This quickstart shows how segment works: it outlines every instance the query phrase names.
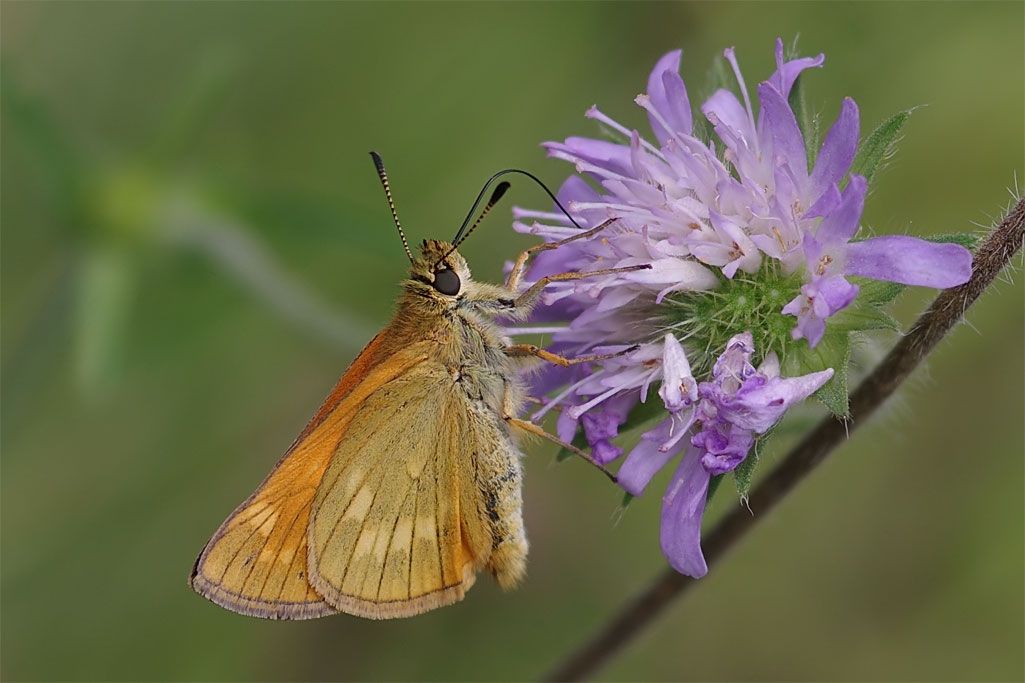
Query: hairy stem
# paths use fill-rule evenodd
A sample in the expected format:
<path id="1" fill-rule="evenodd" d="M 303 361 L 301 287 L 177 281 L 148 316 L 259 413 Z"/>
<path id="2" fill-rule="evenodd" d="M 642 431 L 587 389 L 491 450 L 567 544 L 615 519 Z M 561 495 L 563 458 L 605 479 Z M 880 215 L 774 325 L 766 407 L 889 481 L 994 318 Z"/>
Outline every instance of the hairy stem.
<path id="1" fill-rule="evenodd" d="M 708 566 L 716 565 L 738 540 L 759 521 L 840 444 L 895 392 L 939 341 L 956 325 L 967 309 L 993 281 L 1022 245 L 1025 222 L 1025 200 L 1020 200 L 978 249 L 973 260 L 973 275 L 966 284 L 942 292 L 895 347 L 851 395 L 849 424 L 829 417 L 818 424 L 753 491 L 749 500 L 750 509 L 737 507 L 723 518 L 704 538 L 702 545 Z M 596 633 L 557 665 L 544 679 L 551 681 L 578 681 L 589 677 L 615 657 L 696 581 L 668 568 L 640 594 L 626 604 Z"/>

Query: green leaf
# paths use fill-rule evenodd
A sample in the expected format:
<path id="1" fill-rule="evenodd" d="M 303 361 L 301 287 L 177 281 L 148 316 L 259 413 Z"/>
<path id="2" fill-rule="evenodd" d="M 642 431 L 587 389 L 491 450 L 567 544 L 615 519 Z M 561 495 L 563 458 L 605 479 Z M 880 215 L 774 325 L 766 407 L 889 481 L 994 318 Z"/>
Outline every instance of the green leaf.
<path id="1" fill-rule="evenodd" d="M 713 476 L 710 478 L 706 496 L 706 507 L 710 502 L 714 495 L 719 488 L 721 482 L 725 475 L 720 474 Z"/>
<path id="2" fill-rule="evenodd" d="M 912 110 L 906 110 L 895 115 L 882 124 L 867 138 L 860 144 L 849 173 L 863 175 L 868 183 L 879 169 L 882 162 L 894 153 L 899 131 L 910 116 Z"/>
<path id="3" fill-rule="evenodd" d="M 623 497 L 620 503 L 620 509 L 626 509 L 632 502 L 636 497 L 628 492 L 626 492 Z"/>
<path id="4" fill-rule="evenodd" d="M 741 497 L 746 498 L 750 489 L 754 471 L 759 458 L 757 448 L 753 448 L 744 460 L 733 470 L 733 474 L 737 490 Z"/>
<path id="5" fill-rule="evenodd" d="M 897 320 L 883 309 L 868 302 L 863 303 L 855 302 L 856 303 L 842 310 L 830 318 L 828 322 L 830 329 L 845 332 L 865 330 L 886 329 L 900 332 L 900 326 Z"/>
<path id="6" fill-rule="evenodd" d="M 856 276 L 852 276 L 848 278 L 851 282 L 859 287 L 858 301 L 876 306 L 880 306 L 893 300 L 905 289 L 905 285 L 898 283 L 877 280 Z"/>
<path id="7" fill-rule="evenodd" d="M 953 243 L 965 247 L 973 252 L 983 240 L 982 236 L 970 233 L 947 233 L 936 235 L 928 236 L 924 238 L 928 241 L 939 243 Z"/>
<path id="8" fill-rule="evenodd" d="M 848 332 L 835 330 L 830 326 L 814 350 L 805 344 L 798 345 L 798 349 L 786 356 L 783 366 L 785 376 L 797 376 L 832 368 L 835 373 L 828 383 L 815 392 L 814 397 L 823 402 L 833 414 L 839 417 L 848 416 L 848 398 L 847 373 L 851 350 Z"/>

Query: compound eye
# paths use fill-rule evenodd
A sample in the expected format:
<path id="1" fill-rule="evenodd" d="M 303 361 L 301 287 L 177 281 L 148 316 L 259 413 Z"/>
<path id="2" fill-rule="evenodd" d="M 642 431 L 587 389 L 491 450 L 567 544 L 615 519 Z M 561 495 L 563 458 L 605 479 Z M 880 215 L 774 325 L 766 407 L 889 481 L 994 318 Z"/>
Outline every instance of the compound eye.
<path id="1" fill-rule="evenodd" d="M 451 269 L 446 268 L 435 272 L 433 286 L 437 291 L 443 294 L 452 296 L 458 294 L 461 284 L 459 276 Z"/>

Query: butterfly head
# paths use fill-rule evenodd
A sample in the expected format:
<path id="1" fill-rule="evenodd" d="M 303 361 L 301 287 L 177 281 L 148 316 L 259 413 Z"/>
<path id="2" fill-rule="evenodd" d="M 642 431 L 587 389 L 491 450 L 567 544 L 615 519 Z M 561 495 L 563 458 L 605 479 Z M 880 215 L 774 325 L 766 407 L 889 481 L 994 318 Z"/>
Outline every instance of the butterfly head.
<path id="1" fill-rule="evenodd" d="M 471 274 L 465 259 L 453 247 L 451 243 L 439 240 L 423 240 L 420 250 L 421 255 L 412 261 L 410 269 L 410 281 L 415 288 L 423 293 L 444 297 L 456 298 L 471 280 Z"/>

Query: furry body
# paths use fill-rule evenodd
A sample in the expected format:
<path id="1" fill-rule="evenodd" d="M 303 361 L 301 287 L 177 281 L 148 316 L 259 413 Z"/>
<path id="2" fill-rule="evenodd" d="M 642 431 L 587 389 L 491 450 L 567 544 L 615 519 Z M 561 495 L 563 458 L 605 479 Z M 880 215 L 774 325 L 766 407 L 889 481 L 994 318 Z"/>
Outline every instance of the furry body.
<path id="1" fill-rule="evenodd" d="M 220 527 L 197 559 L 190 582 L 199 593 L 235 612 L 269 618 L 304 619 L 340 611 L 371 618 L 405 617 L 460 600 L 480 570 L 490 571 L 503 587 L 513 587 L 524 575 L 527 550 L 521 511 L 521 467 L 512 424 L 525 398 L 518 374 L 532 358 L 515 353 L 493 318 L 522 319 L 528 315 L 540 290 L 517 297 L 515 277 L 506 288 L 473 281 L 465 260 L 444 241 L 424 241 L 420 258 L 414 259 L 392 322 L 357 356 L 321 408 L 260 487 Z M 455 294 L 439 292 L 437 277 L 446 268 L 459 277 Z"/>

